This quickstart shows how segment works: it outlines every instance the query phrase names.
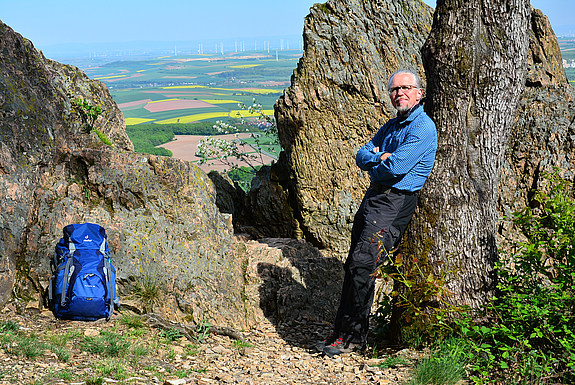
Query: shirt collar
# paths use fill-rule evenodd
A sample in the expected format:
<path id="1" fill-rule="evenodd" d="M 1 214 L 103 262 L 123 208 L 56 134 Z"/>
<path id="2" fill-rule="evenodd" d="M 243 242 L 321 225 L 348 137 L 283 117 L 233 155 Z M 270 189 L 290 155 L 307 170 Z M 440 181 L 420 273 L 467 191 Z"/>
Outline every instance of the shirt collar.
<path id="1" fill-rule="evenodd" d="M 422 104 L 420 101 L 419 103 L 415 105 L 403 115 L 397 115 L 397 118 L 399 122 L 403 122 L 407 120 L 408 120 L 414 111 L 416 111 Z"/>
<path id="2" fill-rule="evenodd" d="M 414 112 L 420 107 L 424 108 L 423 107 L 423 103 L 419 102 L 414 106 L 409 109 L 405 114 L 401 115 L 397 115 L 397 120 L 401 123 L 405 122 L 406 121 L 415 119 L 415 117 L 419 114 L 414 114 Z"/>

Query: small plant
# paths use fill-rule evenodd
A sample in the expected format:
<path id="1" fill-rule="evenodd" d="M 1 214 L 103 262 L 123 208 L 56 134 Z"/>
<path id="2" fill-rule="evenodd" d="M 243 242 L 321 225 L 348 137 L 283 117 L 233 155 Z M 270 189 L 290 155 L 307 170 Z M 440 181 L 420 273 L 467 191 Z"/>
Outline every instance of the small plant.
<path id="1" fill-rule="evenodd" d="M 144 345 L 145 344 L 137 344 L 132 347 L 131 351 L 134 356 L 141 357 L 146 356 L 150 354 L 150 349 L 149 347 Z"/>
<path id="2" fill-rule="evenodd" d="M 102 111 L 101 107 L 92 105 L 89 101 L 79 98 L 74 98 L 71 102 L 80 116 L 84 124 L 84 128 L 89 132 L 94 132 L 100 139 L 104 143 L 109 146 L 112 146 L 112 143 L 107 136 L 94 126 L 95 123 L 99 116 L 101 115 Z"/>
<path id="3" fill-rule="evenodd" d="M 238 339 L 234 340 L 233 340 L 231 344 L 232 344 L 232 348 L 239 350 L 243 348 L 252 348 L 253 346 L 252 344 L 247 341 L 243 341 Z"/>
<path id="4" fill-rule="evenodd" d="M 176 357 L 176 352 L 172 349 L 171 348 L 167 355 L 167 359 L 172 360 L 174 360 Z"/>
<path id="5" fill-rule="evenodd" d="M 98 364 L 95 369 L 98 374 L 107 377 L 113 377 L 119 380 L 126 378 L 126 368 L 116 360 L 107 359 Z"/>
<path id="6" fill-rule="evenodd" d="M 20 327 L 18 323 L 13 321 L 8 320 L 6 321 L 2 321 L 0 324 L 0 333 L 2 333 L 10 331 L 15 332 L 13 331 L 18 331 Z"/>
<path id="7" fill-rule="evenodd" d="M 129 328 L 138 329 L 143 328 L 145 325 L 143 319 L 139 315 L 133 314 L 124 314 L 119 320 L 120 323 L 125 325 L 129 327 Z"/>
<path id="8" fill-rule="evenodd" d="M 198 347 L 199 346 L 194 344 L 190 344 L 185 347 L 185 351 L 184 355 L 187 356 L 195 356 L 199 354 Z"/>
<path id="9" fill-rule="evenodd" d="M 59 346 L 50 346 L 49 348 L 51 352 L 55 353 L 58 359 L 63 362 L 69 362 L 70 356 L 70 352 L 67 350 Z"/>
<path id="10" fill-rule="evenodd" d="M 74 378 L 74 376 L 73 374 L 70 370 L 66 369 L 65 369 L 58 372 L 57 371 L 56 377 L 62 379 L 60 380 L 68 381 Z"/>
<path id="11" fill-rule="evenodd" d="M 155 304 L 159 301 L 160 293 L 160 288 L 156 281 L 148 276 L 147 276 L 136 282 L 136 287 L 134 291 L 134 296 L 139 299 L 142 304 L 147 312 L 153 312 L 153 308 Z"/>
<path id="12" fill-rule="evenodd" d="M 210 332 L 211 325 L 212 324 L 208 322 L 203 320 L 197 325 L 196 332 L 196 340 L 200 343 L 204 342 Z"/>
<path id="13" fill-rule="evenodd" d="M 170 341 L 176 341 L 180 339 L 185 336 L 181 333 L 181 331 L 173 327 L 167 330 L 161 330 L 159 334 L 161 337 L 165 338 Z"/>
<path id="14" fill-rule="evenodd" d="M 58 334 L 51 332 L 46 335 L 47 342 L 52 345 L 59 347 L 64 347 L 70 341 L 80 336 L 80 332 L 73 330 L 75 331 L 68 331 L 63 334 Z"/>
<path id="15" fill-rule="evenodd" d="M 401 332 L 401 342 L 414 347 L 422 346 L 428 341 L 441 340 L 453 332 L 449 323 L 444 321 L 453 313 L 457 313 L 462 310 L 450 304 L 447 300 L 452 294 L 447 288 L 451 278 L 455 276 L 457 272 L 437 267 L 437 273 L 427 261 L 420 261 L 415 258 L 410 258 L 400 253 L 387 252 L 380 239 L 379 242 L 380 257 L 384 261 L 376 272 L 377 276 L 381 277 L 388 282 L 393 282 L 393 290 L 390 295 L 384 294 L 375 315 L 376 326 L 375 331 L 380 337 L 390 332 L 392 311 L 397 311 L 400 316 L 396 321 L 397 332 Z"/>
<path id="16" fill-rule="evenodd" d="M 86 385 L 101 385 L 104 383 L 104 379 L 102 377 L 96 376 L 92 376 L 85 378 Z"/>
<path id="17" fill-rule="evenodd" d="M 81 342 L 80 347 L 83 351 L 96 354 L 100 354 L 111 357 L 119 357 L 125 355 L 130 346 L 130 342 L 126 341 L 120 336 L 114 333 L 102 331 L 101 335 L 97 337 L 84 337 L 83 341 Z"/>
<path id="18" fill-rule="evenodd" d="M 101 107 L 97 106 L 93 106 L 90 102 L 78 97 L 71 100 L 71 104 L 75 107 L 77 112 L 81 118 L 84 123 L 84 127 L 86 128 L 88 132 L 94 130 L 94 124 L 97 119 L 102 112 Z"/>
<path id="19" fill-rule="evenodd" d="M 29 336 L 21 335 L 14 335 L 9 345 L 8 352 L 15 355 L 22 356 L 29 359 L 34 359 L 40 356 L 49 347 L 46 343 L 38 339 L 39 338 L 33 334 Z"/>
<path id="20" fill-rule="evenodd" d="M 400 356 L 388 356 L 383 361 L 373 366 L 378 367 L 383 369 L 396 367 L 402 365 L 402 366 L 412 364 L 409 360 L 404 357 Z"/>
<path id="21" fill-rule="evenodd" d="M 476 318 L 486 320 L 486 324 L 475 324 L 468 316 L 456 319 L 461 335 L 467 338 L 476 357 L 472 363 L 473 372 L 471 379 L 480 384 L 498 382 L 513 384 L 575 383 L 575 334 L 574 330 L 575 308 L 575 201 L 571 184 L 559 177 L 559 170 L 544 175 L 543 189 L 534 193 L 533 200 L 528 208 L 513 215 L 513 223 L 520 228 L 527 241 L 519 243 L 516 252 L 500 252 L 501 260 L 495 267 L 498 278 L 498 294 Z"/>
<path id="22" fill-rule="evenodd" d="M 426 385 L 430 384 L 445 385 L 453 385 L 466 378 L 466 368 L 470 360 L 468 343 L 462 339 L 449 339 L 442 342 L 425 358 L 415 366 L 407 383 L 409 385 Z"/>

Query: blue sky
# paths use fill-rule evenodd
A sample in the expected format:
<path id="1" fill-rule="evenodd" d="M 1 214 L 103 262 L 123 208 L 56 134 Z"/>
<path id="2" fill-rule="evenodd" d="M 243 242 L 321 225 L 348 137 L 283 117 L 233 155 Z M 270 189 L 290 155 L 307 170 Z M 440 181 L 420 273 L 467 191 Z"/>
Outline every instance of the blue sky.
<path id="1" fill-rule="evenodd" d="M 246 1 L 230 0 L 169 0 L 165 1 L 115 0 L 83 1 L 75 0 L 0 0 L 0 19 L 25 37 L 29 39 L 40 49 L 45 46 L 66 43 L 96 43 L 125 42 L 141 40 L 167 41 L 279 36 L 285 35 L 300 36 L 303 30 L 303 19 L 309 12 L 309 8 L 321 0 L 250 0 Z M 575 24 L 575 0 L 532 0 L 532 4 L 543 11 L 550 19 L 553 27 Z M 435 6 L 435 0 L 425 0 L 431 6 Z"/>

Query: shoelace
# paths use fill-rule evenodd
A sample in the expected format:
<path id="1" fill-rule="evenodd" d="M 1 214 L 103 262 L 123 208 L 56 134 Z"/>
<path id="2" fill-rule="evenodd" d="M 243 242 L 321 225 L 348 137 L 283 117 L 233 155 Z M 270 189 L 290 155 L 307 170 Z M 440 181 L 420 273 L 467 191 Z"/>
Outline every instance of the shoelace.
<path id="1" fill-rule="evenodd" d="M 343 340 L 342 338 L 338 338 L 335 342 L 331 344 L 331 346 L 336 347 L 341 344 L 343 344 Z"/>

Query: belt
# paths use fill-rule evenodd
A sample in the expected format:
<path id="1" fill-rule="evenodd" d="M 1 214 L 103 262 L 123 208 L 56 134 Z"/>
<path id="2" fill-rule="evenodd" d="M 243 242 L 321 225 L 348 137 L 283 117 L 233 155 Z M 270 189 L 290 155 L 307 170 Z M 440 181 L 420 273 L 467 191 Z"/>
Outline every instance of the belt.
<path id="1" fill-rule="evenodd" d="M 389 194 L 391 192 L 397 194 L 410 195 L 414 195 L 418 192 L 416 191 L 414 192 L 410 191 L 397 189 L 393 187 L 387 186 L 373 182 L 372 183 L 371 181 L 370 186 L 371 189 L 385 194 Z"/>

